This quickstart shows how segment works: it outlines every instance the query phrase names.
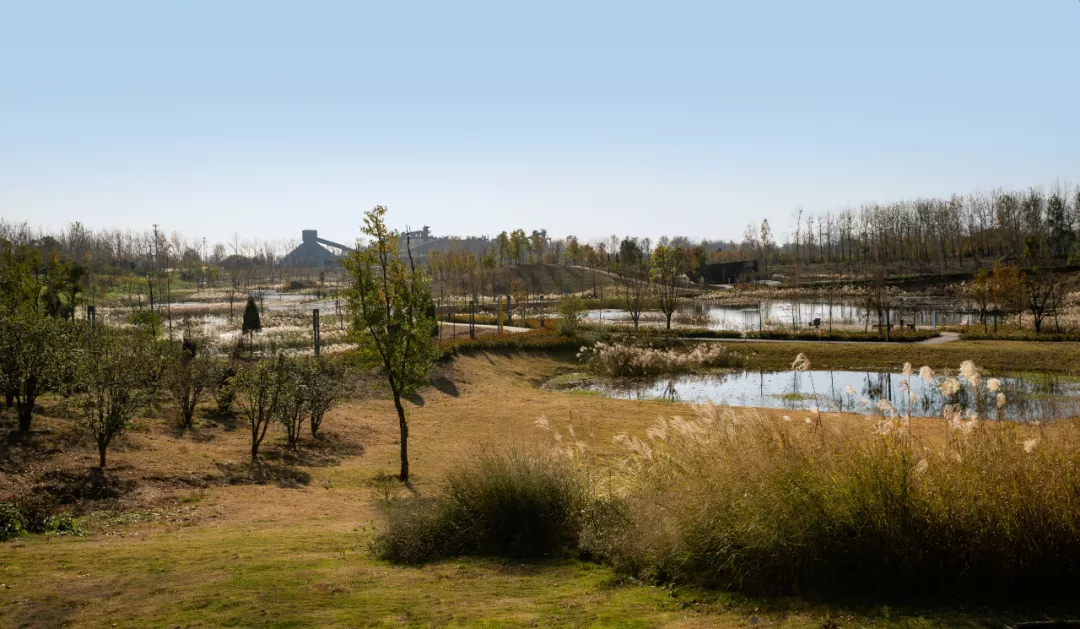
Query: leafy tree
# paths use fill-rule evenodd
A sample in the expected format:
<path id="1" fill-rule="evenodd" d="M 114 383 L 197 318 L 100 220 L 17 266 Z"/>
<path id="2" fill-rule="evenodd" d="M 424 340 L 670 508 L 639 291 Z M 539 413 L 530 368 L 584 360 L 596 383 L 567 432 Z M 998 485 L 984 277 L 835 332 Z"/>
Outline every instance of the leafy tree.
<path id="1" fill-rule="evenodd" d="M 253 296 L 249 296 L 247 300 L 243 314 L 242 327 L 242 334 L 247 334 L 249 338 L 249 347 L 253 347 L 252 333 L 262 330 L 259 311 Z"/>
<path id="2" fill-rule="evenodd" d="M 636 238 L 627 237 L 620 242 L 617 257 L 619 269 L 618 283 L 622 286 L 625 304 L 633 322 L 635 331 L 639 328 L 640 315 L 650 291 L 650 278 L 647 258 L 645 254 L 645 250 Z"/>
<path id="3" fill-rule="evenodd" d="M 106 454 L 109 444 L 128 427 L 138 412 L 149 404 L 153 396 L 157 357 L 157 347 L 151 336 L 143 331 L 121 332 L 102 327 L 95 332 L 85 335 L 85 342 L 78 361 L 76 395 L 83 410 L 87 427 L 97 443 L 100 468 L 106 467 Z"/>
<path id="4" fill-rule="evenodd" d="M 1019 295 L 1021 288 L 1021 274 L 1019 268 L 1015 266 L 1005 266 L 995 262 L 991 276 L 991 297 L 994 311 L 996 315 L 1006 312 L 1012 312 L 1020 309 Z M 995 317 L 995 332 L 997 325 L 997 321 Z"/>
<path id="5" fill-rule="evenodd" d="M 167 353 L 163 377 L 165 388 L 176 403 L 181 426 L 192 428 L 195 409 L 198 403 L 207 397 L 220 380 L 222 368 L 217 360 L 205 350 L 200 352 L 198 344 L 187 340 L 181 345 L 171 344 Z"/>
<path id="6" fill-rule="evenodd" d="M 232 384 L 232 379 L 236 376 L 237 370 L 236 365 L 230 360 L 220 368 L 217 380 L 214 386 L 214 398 L 218 413 L 224 415 L 231 412 L 234 399 L 234 392 Z"/>
<path id="7" fill-rule="evenodd" d="M 529 241 L 523 229 L 518 229 L 511 232 L 509 244 L 509 252 L 511 260 L 516 264 L 524 264 L 524 257 L 529 249 Z"/>
<path id="8" fill-rule="evenodd" d="M 506 231 L 502 231 L 497 237 L 498 262 L 499 266 L 503 266 L 507 260 L 512 260 L 510 239 L 508 236 Z"/>
<path id="9" fill-rule="evenodd" d="M 286 429 L 287 445 L 294 450 L 298 446 L 304 422 L 307 416 L 308 404 L 307 380 L 303 376 L 303 370 L 300 364 L 295 359 L 279 356 L 278 365 L 281 388 L 278 404 L 274 413 L 275 419 Z"/>
<path id="10" fill-rule="evenodd" d="M 386 207 L 378 206 L 366 213 L 362 232 L 372 240 L 368 247 L 352 253 L 345 262 L 352 282 L 347 294 L 354 317 L 353 330 L 358 339 L 361 356 L 380 366 L 391 390 L 398 417 L 400 436 L 400 480 L 407 483 L 409 476 L 407 415 L 402 400 L 425 383 L 427 375 L 438 354 L 431 341 L 435 323 L 429 313 L 432 302 L 429 277 L 421 270 L 416 268 L 407 241 L 405 249 L 407 262 L 402 260 L 398 244 L 398 233 L 387 228 L 385 221 Z"/>
<path id="11" fill-rule="evenodd" d="M 581 321 L 589 309 L 582 298 L 577 295 L 568 295 L 561 300 L 557 307 L 557 311 L 560 316 L 558 325 L 560 334 L 571 337 L 576 335 L 580 326 Z"/>
<path id="12" fill-rule="evenodd" d="M 261 361 L 240 367 L 231 382 L 231 388 L 234 394 L 234 402 L 248 422 L 251 434 L 251 457 L 253 462 L 257 461 L 259 448 L 271 423 L 277 419 L 286 377 L 285 358 L 279 354 L 278 359 Z"/>
<path id="13" fill-rule="evenodd" d="M 12 313 L 0 316 L 0 383 L 3 389 L 13 400 L 17 411 L 20 433 L 29 434 L 36 401 L 41 394 L 56 390 L 69 379 L 72 355 L 71 347 L 75 341 L 76 331 L 72 324 L 44 316 L 24 307 Z"/>
<path id="14" fill-rule="evenodd" d="M 339 362 L 320 357 L 304 362 L 302 373 L 306 386 L 307 395 L 306 399 L 309 416 L 311 436 L 315 438 L 322 424 L 325 414 L 335 406 L 345 395 L 347 391 L 344 370 Z"/>
<path id="15" fill-rule="evenodd" d="M 40 275 L 41 259 L 38 250 L 26 245 L 17 245 L 5 240 L 0 240 L 0 316 L 10 314 L 24 308 L 37 312 L 39 307 L 39 299 L 42 288 L 42 279 Z"/>
<path id="16" fill-rule="evenodd" d="M 680 298 L 679 283 L 684 274 L 685 257 L 681 248 L 669 246 L 659 245 L 654 249 L 651 259 L 651 276 L 658 300 L 660 309 L 665 314 L 667 330 L 671 328 L 671 318 L 677 308 Z"/>
<path id="17" fill-rule="evenodd" d="M 979 310 L 980 319 L 984 326 L 984 332 L 988 331 L 987 314 L 993 302 L 993 296 L 992 281 L 985 269 L 981 268 L 977 270 L 973 281 L 967 292 L 970 299 L 975 302 Z"/>

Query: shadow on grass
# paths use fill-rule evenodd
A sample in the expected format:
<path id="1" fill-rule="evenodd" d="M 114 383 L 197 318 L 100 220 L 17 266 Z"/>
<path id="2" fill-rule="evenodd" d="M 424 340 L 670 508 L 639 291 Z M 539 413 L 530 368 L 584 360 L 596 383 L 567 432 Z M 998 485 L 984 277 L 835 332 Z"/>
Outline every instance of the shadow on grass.
<path id="1" fill-rule="evenodd" d="M 460 392 L 455 384 L 446 376 L 440 376 L 433 379 L 431 383 L 436 389 L 445 394 L 456 398 L 460 396 Z"/>
<path id="2" fill-rule="evenodd" d="M 137 487 L 135 481 L 121 478 L 114 472 L 124 469 L 123 467 L 103 470 L 95 467 L 85 471 L 67 470 L 56 470 L 44 473 L 40 478 L 34 491 L 54 496 L 62 505 L 89 500 L 117 500 L 129 494 Z"/>
<path id="3" fill-rule="evenodd" d="M 230 432 L 235 430 L 240 426 L 239 421 L 235 413 L 230 412 L 222 413 L 215 409 L 209 409 L 202 412 L 203 422 L 209 427 L 218 426 L 222 427 L 225 431 Z"/>
<path id="4" fill-rule="evenodd" d="M 203 426 L 188 426 L 177 423 L 171 424 L 168 433 L 174 438 L 179 439 L 186 438 L 196 443 L 207 443 L 215 440 L 216 436 L 212 433 L 205 430 L 200 430 Z M 204 427 L 210 428 L 209 425 Z"/>
<path id="5" fill-rule="evenodd" d="M 328 467 L 340 464 L 345 457 L 356 456 L 363 456 L 365 449 L 361 442 L 343 437 L 335 432 L 324 430 L 315 438 L 305 435 L 297 445 L 295 449 L 288 446 L 282 439 L 275 448 L 269 448 L 261 455 L 264 460 L 291 465 L 310 467 Z"/>
<path id="6" fill-rule="evenodd" d="M 312 479 L 310 474 L 291 465 L 282 462 L 260 461 L 246 463 L 228 462 L 220 462 L 216 465 L 226 483 L 235 485 L 248 484 L 274 484 L 283 488 L 297 488 L 309 485 Z"/>

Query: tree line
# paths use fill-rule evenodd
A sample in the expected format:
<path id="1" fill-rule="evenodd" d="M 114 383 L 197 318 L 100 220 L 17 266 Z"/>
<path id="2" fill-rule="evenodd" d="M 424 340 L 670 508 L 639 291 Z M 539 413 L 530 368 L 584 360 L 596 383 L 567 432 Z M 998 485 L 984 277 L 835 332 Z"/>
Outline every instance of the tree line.
<path id="1" fill-rule="evenodd" d="M 927 271 L 942 270 L 959 266 L 964 259 L 991 259 L 1080 262 L 1080 189 L 1059 185 L 1047 191 L 1037 188 L 922 199 L 881 204 L 874 203 L 835 211 L 810 212 L 800 208 L 792 213 L 786 242 L 780 244 L 767 220 L 746 225 L 739 253 L 773 264 L 836 264 L 855 268 L 900 262 L 913 264 Z"/>

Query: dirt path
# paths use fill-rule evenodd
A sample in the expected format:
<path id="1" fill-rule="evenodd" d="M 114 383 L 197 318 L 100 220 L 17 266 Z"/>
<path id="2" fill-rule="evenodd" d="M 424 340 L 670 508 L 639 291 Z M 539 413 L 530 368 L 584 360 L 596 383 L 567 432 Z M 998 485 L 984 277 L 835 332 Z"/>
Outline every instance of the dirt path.
<path id="1" fill-rule="evenodd" d="M 953 332 L 941 332 L 939 336 L 919 342 L 920 344 L 931 345 L 938 345 L 956 341 L 960 339 L 959 333 Z"/>

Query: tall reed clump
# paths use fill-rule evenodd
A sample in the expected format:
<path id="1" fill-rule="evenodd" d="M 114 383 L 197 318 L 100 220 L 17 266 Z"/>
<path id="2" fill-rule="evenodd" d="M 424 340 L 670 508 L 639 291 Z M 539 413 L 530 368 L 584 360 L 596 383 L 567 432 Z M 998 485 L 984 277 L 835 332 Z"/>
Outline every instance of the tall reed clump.
<path id="1" fill-rule="evenodd" d="M 722 345 L 707 343 L 697 344 L 688 350 L 667 348 L 660 348 L 629 344 L 598 342 L 591 347 L 582 347 L 578 355 L 581 359 L 586 361 L 590 370 L 601 375 L 613 377 L 642 377 L 654 375 L 680 373 L 703 368 L 741 367 L 745 361 L 738 353 L 728 350 Z"/>
<path id="2" fill-rule="evenodd" d="M 373 552 L 381 558 L 399 563 L 416 564 L 442 557 L 465 555 L 499 555 L 515 557 L 555 555 L 577 547 L 582 515 L 589 501 L 590 492 L 583 476 L 567 461 L 553 454 L 512 451 L 505 453 L 482 451 L 448 475 L 437 498 L 393 500 L 384 502 L 388 525 L 373 541 Z"/>
<path id="3" fill-rule="evenodd" d="M 1049 426 L 979 421 L 972 412 L 965 419 L 953 403 L 945 410 L 945 441 L 924 442 L 911 434 L 908 420 L 885 408 L 865 430 L 841 432 L 822 420 L 795 421 L 757 413 L 739 414 L 724 406 L 695 406 L 695 418 L 659 418 L 644 440 L 624 435 L 615 438 L 628 451 L 619 530 L 592 540 L 587 551 L 639 576 L 760 592 L 816 592 L 860 590 L 873 592 L 1018 594 L 1074 591 L 1080 583 L 1080 426 L 1062 421 Z M 980 377 L 969 362 L 960 371 L 978 387 Z M 950 378 L 942 386 L 957 387 Z"/>

